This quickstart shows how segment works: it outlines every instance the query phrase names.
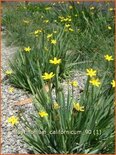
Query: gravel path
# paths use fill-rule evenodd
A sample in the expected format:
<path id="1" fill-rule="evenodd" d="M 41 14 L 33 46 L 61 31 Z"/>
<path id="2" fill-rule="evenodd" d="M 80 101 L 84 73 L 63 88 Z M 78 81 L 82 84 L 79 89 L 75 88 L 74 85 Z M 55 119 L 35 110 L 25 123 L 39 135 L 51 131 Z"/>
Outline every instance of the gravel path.
<path id="1" fill-rule="evenodd" d="M 14 88 L 14 92 L 10 93 L 9 90 L 9 89 L 11 86 L 9 83 L 8 79 L 5 79 L 5 75 L 3 71 L 9 69 L 8 63 L 8 59 L 13 59 L 13 56 L 17 49 L 17 48 L 13 46 L 9 46 L 7 47 L 4 38 L 2 41 L 2 80 L 3 78 L 2 87 L 2 107 L 1 105 L 2 111 L 2 154 L 10 153 L 14 154 L 19 153 L 29 153 L 29 149 L 22 141 L 20 137 L 19 135 L 18 137 L 17 131 L 9 124 L 7 122 L 8 117 L 17 114 L 20 109 L 23 109 L 25 114 L 28 115 L 30 111 L 33 112 L 34 110 L 32 103 L 20 106 L 16 106 L 15 103 L 23 99 L 25 99 L 29 97 L 29 96 L 27 93 L 20 89 Z M 78 81 L 79 85 L 78 89 L 74 89 L 74 91 L 76 98 L 77 96 L 79 97 L 80 92 L 83 88 L 84 86 L 84 81 L 86 80 L 86 76 L 83 73 L 75 72 L 72 77 L 73 77 L 72 80 L 74 80 Z M 68 86 L 65 80 L 62 85 L 63 85 L 64 91 L 67 95 L 67 90 Z"/>

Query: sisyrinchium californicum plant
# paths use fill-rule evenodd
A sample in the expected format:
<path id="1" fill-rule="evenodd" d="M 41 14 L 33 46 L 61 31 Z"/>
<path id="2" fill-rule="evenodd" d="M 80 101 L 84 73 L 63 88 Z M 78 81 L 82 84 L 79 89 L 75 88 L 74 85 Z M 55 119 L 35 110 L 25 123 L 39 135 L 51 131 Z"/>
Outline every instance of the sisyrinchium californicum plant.
<path id="1" fill-rule="evenodd" d="M 24 113 L 19 112 L 17 116 L 11 116 L 8 120 L 8 122 L 15 126 L 18 132 L 34 153 L 79 153 L 83 154 L 106 153 L 114 153 L 114 90 L 115 86 L 114 71 L 114 14 L 114 10 L 107 2 L 105 11 L 102 4 L 97 7 L 92 5 L 86 6 L 82 3 L 77 2 L 43 3 L 38 3 L 34 4 L 30 2 L 28 4 L 20 3 L 17 7 L 3 10 L 4 14 L 2 23 L 6 28 L 6 34 L 8 39 L 8 43 L 13 43 L 19 46 L 19 50 L 15 54 L 14 59 L 10 63 L 11 70 L 7 70 L 6 73 L 11 83 L 20 88 L 22 88 L 31 92 L 33 97 L 33 104 L 35 108 L 35 112 L 33 114 L 30 110 L 30 119 L 26 117 Z M 78 88 L 78 81 L 69 81 L 66 77 L 71 74 L 72 69 L 85 71 L 87 76 L 87 80 L 84 88 L 78 98 L 74 92 L 74 87 Z M 62 78 L 67 82 L 68 88 L 64 88 L 62 85 Z M 19 130 L 21 125 L 24 130 Z"/>
<path id="2" fill-rule="evenodd" d="M 39 70 L 41 69 L 42 73 L 47 72 L 55 71 L 54 67 L 50 64 L 49 63 L 49 59 L 53 59 L 51 58 L 54 57 L 62 58 L 62 63 L 59 71 L 59 75 L 61 78 L 66 78 L 66 76 L 69 76 L 70 72 L 75 65 L 79 63 L 86 63 L 84 62 L 78 62 L 79 56 L 75 58 L 75 54 L 71 49 L 69 44 L 70 40 L 69 38 L 68 40 L 69 35 L 66 34 L 63 30 L 59 29 L 54 33 L 54 30 L 52 33 L 48 34 L 44 30 L 40 29 L 33 32 L 30 37 L 34 37 L 35 41 L 34 45 L 32 46 L 27 45 L 27 46 L 20 48 L 15 55 L 13 60 L 11 61 L 10 62 L 12 73 L 9 77 L 11 83 L 19 87 L 19 88 L 23 88 L 26 90 L 31 91 L 29 86 L 30 81 L 36 87 L 41 88 L 42 86 L 39 74 Z M 39 39 L 38 37 L 39 34 Z"/>
<path id="3" fill-rule="evenodd" d="M 40 80 L 37 80 L 39 75 L 38 72 L 38 68 L 40 67 L 43 73 L 49 71 L 49 72 L 54 70 L 52 66 L 48 64 L 48 60 L 53 57 L 57 57 L 62 59 L 63 63 L 61 65 L 59 73 L 61 78 L 66 78 L 66 76 L 70 74 L 71 69 L 75 67 L 75 69 L 81 70 L 90 67 L 94 66 L 101 71 L 102 75 L 105 68 L 105 64 L 102 60 L 104 55 L 108 54 L 114 55 L 113 50 L 114 52 L 114 10 L 109 3 L 104 4 L 104 6 L 100 4 L 97 7 L 92 4 L 86 6 L 84 3 L 71 2 L 61 3 L 38 3 L 34 4 L 30 2 L 28 4 L 22 3 L 15 3 L 18 5 L 16 7 L 12 7 L 9 9 L 4 6 L 2 23 L 6 28 L 5 34 L 10 42 L 19 46 L 19 49 L 16 53 L 14 59 L 10 64 L 13 74 L 9 77 L 12 84 L 18 87 L 31 91 L 29 87 L 29 80 L 36 86 L 41 88 L 41 84 Z M 115 65 L 111 66 L 112 70 L 111 72 L 114 72 L 114 66 Z M 17 14 L 17 16 L 14 15 Z"/>
<path id="4" fill-rule="evenodd" d="M 30 113 L 30 119 L 27 119 L 23 113 L 19 113 L 17 117 L 13 116 L 9 118 L 9 122 L 16 127 L 17 130 L 23 138 L 24 141 L 29 145 L 34 154 L 41 153 L 80 153 L 84 154 L 87 153 L 91 154 L 96 153 L 114 153 L 114 92 L 115 82 L 112 78 L 112 81 L 107 80 L 107 72 L 110 68 L 108 67 L 104 72 L 104 76 L 100 78 L 98 71 L 92 68 L 86 69 L 87 80 L 83 91 L 80 95 L 80 99 L 76 99 L 72 89 L 75 87 L 78 89 L 78 82 L 74 81 L 68 82 L 68 90 L 64 90 L 61 83 L 59 79 L 59 73 L 61 65 L 63 60 L 56 57 L 54 57 L 48 61 L 54 68 L 53 72 L 48 72 L 42 73 L 40 69 L 39 72 L 42 86 L 40 90 L 30 82 L 30 88 L 33 93 L 33 101 L 35 108 L 35 113 Z M 113 57 L 110 55 L 105 55 L 104 57 L 107 62 L 105 64 L 113 62 Z M 106 95 L 103 89 L 107 86 L 108 88 L 111 84 L 111 89 L 112 93 Z M 24 131 L 20 131 L 20 125 L 24 127 Z M 53 90 L 52 86 L 54 80 L 55 86 Z M 47 84 L 48 85 L 48 89 L 44 86 Z M 19 126 L 17 124 L 19 120 Z"/>

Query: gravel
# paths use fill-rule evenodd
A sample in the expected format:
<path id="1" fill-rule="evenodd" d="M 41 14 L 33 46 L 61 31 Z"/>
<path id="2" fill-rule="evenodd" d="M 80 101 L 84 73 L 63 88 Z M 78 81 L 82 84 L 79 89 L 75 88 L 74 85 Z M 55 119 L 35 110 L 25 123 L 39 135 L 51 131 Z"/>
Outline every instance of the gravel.
<path id="1" fill-rule="evenodd" d="M 27 104 L 20 106 L 16 106 L 15 103 L 24 99 L 26 99 L 30 97 L 30 95 L 26 92 L 20 89 L 14 88 L 14 92 L 10 93 L 9 91 L 9 87 L 11 87 L 11 85 L 8 80 L 9 79 L 5 79 L 4 69 L 5 70 L 9 69 L 8 63 L 8 59 L 10 59 L 12 60 L 14 54 L 17 50 L 17 47 L 12 46 L 8 46 L 8 48 L 5 44 L 5 40 L 2 40 L 2 80 L 3 78 L 2 87 L 2 103 L 1 107 L 2 111 L 2 154 L 6 154 L 8 153 L 12 154 L 21 153 L 29 153 L 29 147 L 25 144 L 23 142 L 21 138 L 18 134 L 15 128 L 12 127 L 7 121 L 8 117 L 12 116 L 17 114 L 20 109 L 24 110 L 25 115 L 28 116 L 29 116 L 30 111 L 32 113 L 34 112 L 34 108 L 32 104 L 32 103 Z M 74 93 L 77 99 L 78 97 L 79 99 L 80 92 L 83 88 L 84 87 L 84 83 L 86 80 L 86 75 L 85 77 L 84 73 L 75 71 L 73 75 L 72 73 L 72 76 L 71 80 L 75 80 L 78 81 L 79 85 L 78 88 L 74 88 Z M 68 85 L 66 81 L 65 80 L 62 84 L 65 94 L 67 94 L 67 91 Z"/>
<path id="2" fill-rule="evenodd" d="M 16 115 L 19 110 L 22 109 L 26 112 L 24 112 L 27 116 L 29 111 L 33 112 L 34 108 L 33 109 L 32 103 L 21 106 L 17 106 L 14 104 L 21 100 L 28 98 L 29 96 L 27 93 L 20 89 L 14 88 L 14 90 L 11 94 L 9 91 L 9 88 L 12 87 L 9 82 L 5 77 L 4 70 L 5 72 L 8 68 L 9 70 L 8 61 L 10 59 L 12 59 L 14 54 L 17 50 L 17 48 L 13 46 L 8 46 L 8 47 L 4 44 L 6 44 L 5 40 L 2 40 L 2 77 L 3 82 L 2 83 L 2 102 L 1 106 L 2 114 L 2 150 L 2 154 L 10 153 L 29 153 L 26 144 L 23 143 L 21 138 L 22 137 L 18 136 L 16 129 L 14 128 L 9 124 L 7 122 L 8 117 L 13 116 L 11 115 Z"/>

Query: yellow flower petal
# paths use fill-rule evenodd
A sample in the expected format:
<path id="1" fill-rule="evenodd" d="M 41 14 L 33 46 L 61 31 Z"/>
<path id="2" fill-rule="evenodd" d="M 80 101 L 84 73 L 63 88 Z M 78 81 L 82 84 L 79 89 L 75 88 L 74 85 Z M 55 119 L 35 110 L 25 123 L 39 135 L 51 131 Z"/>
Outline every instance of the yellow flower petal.
<path id="1" fill-rule="evenodd" d="M 77 81 L 73 81 L 69 83 L 74 87 L 77 87 L 78 86 L 78 82 Z"/>
<path id="2" fill-rule="evenodd" d="M 26 52 L 30 52 L 31 50 L 32 49 L 28 46 L 29 47 L 25 47 L 24 50 Z"/>
<path id="3" fill-rule="evenodd" d="M 12 70 L 8 70 L 4 73 L 6 73 L 6 75 L 11 75 L 12 74 Z"/>
<path id="4" fill-rule="evenodd" d="M 113 79 L 111 83 L 111 84 L 113 88 L 115 87 L 116 83 Z"/>
<path id="5" fill-rule="evenodd" d="M 53 60 L 49 60 L 50 63 L 56 65 L 61 63 L 61 59 L 57 59 L 55 56 Z"/>
<path id="6" fill-rule="evenodd" d="M 86 69 L 86 71 L 87 73 L 85 74 L 91 77 L 96 76 L 96 70 L 93 70 L 91 67 L 90 69 Z"/>
<path id="7" fill-rule="evenodd" d="M 49 80 L 51 79 L 56 75 L 52 73 L 54 72 L 48 73 L 45 72 L 43 76 L 42 76 L 44 80 Z"/>
<path id="8" fill-rule="evenodd" d="M 85 111 L 84 108 L 84 106 L 80 106 L 80 104 L 78 103 L 74 103 L 74 109 L 81 112 Z"/>
<path id="9" fill-rule="evenodd" d="M 53 109 L 57 110 L 58 108 L 59 110 L 60 106 L 58 103 L 54 103 L 53 105 Z"/>
<path id="10" fill-rule="evenodd" d="M 14 91 L 14 87 L 9 87 L 9 90 L 8 88 L 9 93 L 13 93 Z"/>
<path id="11" fill-rule="evenodd" d="M 104 56 L 105 60 L 110 61 L 114 60 L 111 55 L 107 55 L 109 54 L 105 55 Z"/>
<path id="12" fill-rule="evenodd" d="M 37 114 L 41 117 L 45 117 L 48 116 L 48 113 L 44 111 L 41 111 Z"/>
<path id="13" fill-rule="evenodd" d="M 106 27 L 110 30 L 113 28 L 110 26 Z"/>
<path id="14" fill-rule="evenodd" d="M 8 123 L 12 124 L 13 126 L 17 124 L 18 122 L 18 117 L 12 116 L 8 118 Z"/>
<path id="15" fill-rule="evenodd" d="M 99 87 L 101 83 L 98 78 L 96 79 L 94 79 L 94 78 L 89 81 L 93 86 Z"/>
<path id="16" fill-rule="evenodd" d="M 54 45 L 58 42 L 56 40 L 52 39 L 51 42 L 51 44 L 55 44 Z"/>

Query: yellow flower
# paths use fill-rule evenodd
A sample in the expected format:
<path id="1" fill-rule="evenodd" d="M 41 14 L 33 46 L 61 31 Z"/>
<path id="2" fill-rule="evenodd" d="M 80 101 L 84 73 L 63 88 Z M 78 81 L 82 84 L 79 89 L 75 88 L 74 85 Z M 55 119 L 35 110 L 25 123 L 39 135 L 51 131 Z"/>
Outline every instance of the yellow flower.
<path id="1" fill-rule="evenodd" d="M 113 59 L 111 55 L 105 55 L 104 58 L 108 61 L 112 61 Z"/>
<path id="2" fill-rule="evenodd" d="M 66 29 L 67 28 L 71 26 L 70 24 L 65 24 Z"/>
<path id="3" fill-rule="evenodd" d="M 71 28 L 69 28 L 69 31 L 73 32 L 75 31 Z"/>
<path id="4" fill-rule="evenodd" d="M 112 29 L 111 26 L 106 27 L 110 30 Z"/>
<path id="5" fill-rule="evenodd" d="M 67 18 L 65 18 L 61 16 L 58 17 L 61 19 L 61 22 L 71 22 L 72 21 L 71 16 L 67 16 Z"/>
<path id="6" fill-rule="evenodd" d="M 45 8 L 46 12 L 47 10 L 51 10 L 53 8 L 49 7 L 47 7 Z"/>
<path id="7" fill-rule="evenodd" d="M 58 42 L 56 40 L 52 39 L 51 42 L 51 44 L 55 44 L 54 45 Z"/>
<path id="8" fill-rule="evenodd" d="M 40 32 L 41 34 L 42 30 L 36 30 L 35 32 L 34 30 L 34 35 L 37 37 Z"/>
<path id="9" fill-rule="evenodd" d="M 45 72 L 43 76 L 42 76 L 44 80 L 49 80 L 51 79 L 56 75 L 52 73 L 54 72 L 48 73 Z"/>
<path id="10" fill-rule="evenodd" d="M 26 24 L 29 24 L 29 21 L 28 20 L 24 20 L 22 21 Z"/>
<path id="11" fill-rule="evenodd" d="M 91 67 L 90 69 L 86 69 L 87 73 L 85 74 L 91 77 L 96 76 L 96 70 L 93 70 Z"/>
<path id="12" fill-rule="evenodd" d="M 57 109 L 61 108 L 60 107 L 58 103 L 54 103 L 53 105 L 53 109 L 57 110 Z"/>
<path id="13" fill-rule="evenodd" d="M 78 4 L 80 4 L 79 0 L 77 3 Z"/>
<path id="14" fill-rule="evenodd" d="M 12 116 L 8 118 L 8 123 L 11 123 L 13 126 L 17 124 L 18 122 L 18 118 L 14 116 Z"/>
<path id="15" fill-rule="evenodd" d="M 14 91 L 14 87 L 9 87 L 8 91 L 11 93 L 15 92 Z"/>
<path id="16" fill-rule="evenodd" d="M 112 87 L 115 87 L 116 83 L 113 79 L 111 83 Z"/>
<path id="17" fill-rule="evenodd" d="M 70 22 L 73 20 L 71 18 L 67 20 Z"/>
<path id="18" fill-rule="evenodd" d="M 11 75 L 12 74 L 12 70 L 8 70 L 4 73 L 6 73 L 6 75 Z"/>
<path id="19" fill-rule="evenodd" d="M 74 87 L 77 87 L 78 86 L 78 82 L 77 81 L 73 81 L 69 83 Z"/>
<path id="20" fill-rule="evenodd" d="M 69 20 L 68 18 L 65 18 L 60 21 L 65 21 L 65 22 Z"/>
<path id="21" fill-rule="evenodd" d="M 109 11 L 113 11 L 113 8 L 109 8 Z"/>
<path id="22" fill-rule="evenodd" d="M 75 18 L 76 17 L 79 15 L 75 14 Z"/>
<path id="23" fill-rule="evenodd" d="M 32 49 L 28 46 L 29 47 L 25 47 L 24 50 L 26 52 L 30 52 L 31 50 Z"/>
<path id="24" fill-rule="evenodd" d="M 48 40 L 50 38 L 54 35 L 52 34 L 48 34 L 47 37 Z"/>
<path id="25" fill-rule="evenodd" d="M 33 32 L 35 33 L 33 34 L 37 35 L 37 34 L 42 32 L 42 30 L 37 30 Z"/>
<path id="26" fill-rule="evenodd" d="M 73 9 L 73 7 L 71 6 L 69 6 L 69 9 Z"/>
<path id="27" fill-rule="evenodd" d="M 40 117 L 44 117 L 48 116 L 48 113 L 44 111 L 41 111 L 38 113 Z"/>
<path id="28" fill-rule="evenodd" d="M 84 108 L 84 106 L 80 106 L 80 104 L 78 103 L 74 103 L 74 109 L 81 112 L 85 111 Z"/>
<path id="29" fill-rule="evenodd" d="M 34 34 L 36 35 L 40 32 L 37 30 L 33 32 L 35 33 Z"/>
<path id="30" fill-rule="evenodd" d="M 58 18 L 63 19 L 65 18 L 62 16 L 58 16 Z"/>
<path id="31" fill-rule="evenodd" d="M 45 20 L 42 22 L 46 23 L 49 23 L 49 20 Z"/>
<path id="32" fill-rule="evenodd" d="M 53 60 L 49 60 L 50 63 L 56 65 L 61 63 L 61 59 L 57 59 L 55 56 Z"/>
<path id="33" fill-rule="evenodd" d="M 96 8 L 94 7 L 90 7 L 90 10 L 94 10 Z"/>
<path id="34" fill-rule="evenodd" d="M 54 34 L 58 33 L 56 32 L 58 31 L 53 31 Z"/>
<path id="35" fill-rule="evenodd" d="M 94 78 L 89 81 L 93 86 L 95 86 L 99 87 L 99 86 L 101 83 L 99 79 L 97 79 L 99 78 L 95 79 Z"/>

